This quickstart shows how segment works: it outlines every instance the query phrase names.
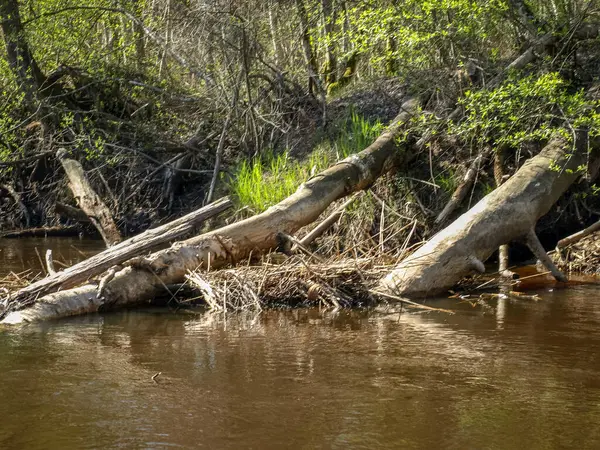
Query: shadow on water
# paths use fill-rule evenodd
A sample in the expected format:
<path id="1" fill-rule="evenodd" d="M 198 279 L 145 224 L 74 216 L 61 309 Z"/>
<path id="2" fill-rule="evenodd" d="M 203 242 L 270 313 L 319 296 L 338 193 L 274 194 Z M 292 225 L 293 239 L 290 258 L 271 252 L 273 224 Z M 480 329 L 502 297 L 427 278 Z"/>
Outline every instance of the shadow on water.
<path id="1" fill-rule="evenodd" d="M 581 286 L 566 290 L 541 292 L 542 302 L 499 300 L 485 308 L 454 300 L 440 300 L 435 306 L 456 309 L 455 315 L 356 311 L 323 312 L 316 310 L 268 311 L 258 315 L 219 315 L 196 310 L 182 312 L 148 309 L 82 317 L 0 332 L 0 448 L 8 448 L 302 448 L 598 448 L 600 444 L 600 333 L 599 287 Z"/>

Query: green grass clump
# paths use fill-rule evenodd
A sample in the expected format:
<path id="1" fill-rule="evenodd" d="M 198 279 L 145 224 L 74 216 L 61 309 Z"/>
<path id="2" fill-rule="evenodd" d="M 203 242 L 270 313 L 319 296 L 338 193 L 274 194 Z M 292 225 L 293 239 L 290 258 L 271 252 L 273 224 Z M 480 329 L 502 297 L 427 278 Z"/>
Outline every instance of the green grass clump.
<path id="1" fill-rule="evenodd" d="M 450 195 L 455 191 L 458 186 L 458 181 L 455 172 L 450 167 L 444 171 L 440 173 L 435 177 L 435 181 L 438 186 L 440 186 L 443 191 Z"/>
<path id="2" fill-rule="evenodd" d="M 349 120 L 347 120 L 345 126 L 342 126 L 339 136 L 330 144 L 334 150 L 339 160 L 347 157 L 364 149 L 372 143 L 383 131 L 383 125 L 378 121 L 373 123 L 365 119 L 353 111 Z"/>
<path id="3" fill-rule="evenodd" d="M 264 154 L 249 161 L 241 161 L 229 183 L 229 190 L 240 206 L 246 206 L 255 212 L 261 212 L 292 194 L 304 182 L 312 176 L 328 167 L 335 162 L 362 150 L 372 143 L 382 131 L 382 126 L 379 122 L 371 123 L 354 112 L 350 118 L 342 124 L 341 130 L 336 139 L 322 141 L 306 159 L 300 161 L 292 158 L 287 150 L 279 155 L 270 150 Z"/>
<path id="4" fill-rule="evenodd" d="M 329 157 L 326 153 L 314 152 L 306 162 L 300 162 L 292 159 L 287 150 L 283 153 L 278 155 L 269 152 L 261 157 L 254 158 L 251 162 L 242 161 L 236 172 L 235 178 L 230 182 L 230 190 L 240 205 L 249 207 L 256 212 L 263 211 L 292 194 L 300 184 L 307 180 L 311 176 L 329 165 Z"/>

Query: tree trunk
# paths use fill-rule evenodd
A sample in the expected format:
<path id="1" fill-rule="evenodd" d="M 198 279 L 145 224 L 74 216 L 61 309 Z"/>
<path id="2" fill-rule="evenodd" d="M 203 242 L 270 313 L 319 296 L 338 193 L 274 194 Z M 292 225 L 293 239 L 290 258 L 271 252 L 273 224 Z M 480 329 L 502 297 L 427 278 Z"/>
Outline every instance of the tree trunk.
<path id="1" fill-rule="evenodd" d="M 320 94 L 323 90 L 318 75 L 317 63 L 311 43 L 309 31 L 308 17 L 303 0 L 296 0 L 297 10 L 301 28 L 302 37 L 301 37 L 304 56 L 309 76 L 309 92 L 313 94 Z"/>
<path id="2" fill-rule="evenodd" d="M 336 16 L 332 2 L 332 0 L 321 0 L 322 7 L 326 48 L 326 66 L 324 76 L 326 85 L 334 84 L 337 80 L 337 63 L 334 48 L 334 25 L 336 20 Z"/>
<path id="3" fill-rule="evenodd" d="M 276 6 L 276 2 L 270 2 L 268 9 L 268 15 L 271 38 L 272 41 L 275 64 L 278 69 L 282 69 L 280 68 L 283 67 L 284 59 L 282 47 L 279 38 L 277 30 L 277 23 L 275 10 Z"/>
<path id="4" fill-rule="evenodd" d="M 415 296 L 422 297 L 439 293 L 454 286 L 460 279 L 472 272 L 483 268 L 483 263 L 501 245 L 514 240 L 522 240 L 529 244 L 533 244 L 531 236 L 537 222 L 578 177 L 577 167 L 585 162 L 584 139 L 578 139 L 578 151 L 572 155 L 572 145 L 559 138 L 555 138 L 536 156 L 528 161 L 503 185 L 485 197 L 470 210 L 432 238 L 428 243 L 402 262 L 387 276 L 381 281 L 381 290 L 401 296 Z M 532 250 L 538 250 L 536 246 L 532 245 Z"/>
<path id="5" fill-rule="evenodd" d="M 28 102 L 33 102 L 39 89 L 44 83 L 45 77 L 33 57 L 28 44 L 22 24 L 17 0 L 2 0 L 0 3 L 0 22 L 6 47 L 8 61 L 12 71 L 16 78 L 18 83 L 25 94 Z"/>
<path id="6" fill-rule="evenodd" d="M 84 211 L 79 208 L 68 205 L 60 202 L 55 202 L 55 212 L 62 217 L 69 219 L 74 220 L 81 223 L 88 224 L 90 223 L 90 219 L 85 213 Z"/>
<path id="7" fill-rule="evenodd" d="M 515 274 L 509 270 L 509 244 L 504 244 L 499 247 L 498 260 L 499 264 L 498 267 L 498 271 L 501 277 L 508 279 L 512 279 Z M 504 164 L 505 148 L 501 147 L 496 149 L 494 156 L 494 177 L 496 185 L 497 189 L 504 183 Z"/>
<path id="8" fill-rule="evenodd" d="M 231 103 L 221 134 L 215 156 L 215 163 L 213 171 L 213 174 L 207 196 L 206 203 L 211 203 L 215 191 L 221 168 L 221 162 L 225 145 L 225 141 L 227 136 L 233 115 L 237 106 L 242 79 L 245 69 L 241 68 L 235 84 L 233 96 Z"/>
<path id="9" fill-rule="evenodd" d="M 186 272 L 201 267 L 206 269 L 219 267 L 229 263 L 234 264 L 262 251 L 278 248 L 281 233 L 291 234 L 315 220 L 331 203 L 352 193 L 369 187 L 382 175 L 394 167 L 407 161 L 410 155 L 406 148 L 398 148 L 396 140 L 406 122 L 416 113 L 417 101 L 412 99 L 404 103 L 402 111 L 388 129 L 372 144 L 361 152 L 343 160 L 302 184 L 294 194 L 261 214 L 174 245 L 170 248 L 153 254 L 123 269 L 103 289 L 103 295 L 98 298 L 96 285 L 88 285 L 44 296 L 25 309 L 9 313 L 0 323 L 10 324 L 43 320 L 93 312 L 103 309 L 141 303 L 152 298 L 168 285 L 183 282 Z"/>
<path id="10" fill-rule="evenodd" d="M 109 247 L 121 241 L 121 236 L 108 208 L 94 190 L 91 185 L 80 163 L 72 159 L 66 158 L 66 152 L 63 148 L 57 152 L 57 156 L 61 163 L 69 180 L 69 186 L 80 208 L 86 213 L 93 225 L 97 228 L 106 244 Z"/>

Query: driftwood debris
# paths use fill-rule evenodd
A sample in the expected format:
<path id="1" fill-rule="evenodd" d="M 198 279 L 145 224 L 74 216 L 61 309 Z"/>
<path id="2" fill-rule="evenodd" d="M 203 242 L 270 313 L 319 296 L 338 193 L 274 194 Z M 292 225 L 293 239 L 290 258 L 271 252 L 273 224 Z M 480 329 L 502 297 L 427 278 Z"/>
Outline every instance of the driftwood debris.
<path id="1" fill-rule="evenodd" d="M 403 261 L 381 281 L 380 290 L 398 295 L 425 296 L 440 293 L 456 284 L 459 280 L 474 270 L 482 270 L 484 261 L 501 245 L 514 240 L 524 240 L 539 258 L 541 253 L 539 241 L 533 238 L 536 223 L 579 176 L 577 169 L 585 160 L 584 138 L 578 139 L 577 151 L 573 154 L 573 145 L 560 138 L 555 138 L 536 156 L 527 161 L 508 181 L 477 203 L 474 207 L 432 238 L 429 242 Z M 557 278 L 564 279 L 555 268 L 549 267 Z"/>
<path id="2" fill-rule="evenodd" d="M 123 240 L 113 219 L 110 211 L 92 187 L 80 163 L 67 157 L 66 149 L 59 149 L 57 156 L 61 163 L 69 180 L 69 186 L 79 206 L 89 218 L 93 225 L 97 228 L 108 247 Z"/>
<path id="3" fill-rule="evenodd" d="M 25 309 L 10 312 L 0 323 L 19 323 L 44 320 L 97 311 L 102 308 L 119 307 L 143 302 L 152 298 L 167 285 L 182 282 L 187 272 L 199 268 L 214 268 L 243 260 L 258 252 L 276 248 L 279 232 L 291 234 L 302 227 L 313 222 L 331 203 L 352 193 L 368 188 L 384 173 L 408 160 L 410 154 L 407 148 L 398 148 L 397 138 L 404 126 L 416 112 L 418 101 L 411 98 L 403 104 L 402 111 L 384 133 L 364 150 L 341 161 L 303 183 L 294 194 L 260 214 L 225 227 L 174 245 L 168 249 L 157 252 L 121 270 L 104 287 L 102 296 L 98 299 L 96 286 L 90 284 L 44 296 Z"/>
<path id="4" fill-rule="evenodd" d="M 11 304 L 26 304 L 36 298 L 61 289 L 67 289 L 87 281 L 93 277 L 101 274 L 114 266 L 121 264 L 135 256 L 139 256 L 161 244 L 175 240 L 192 232 L 205 220 L 230 208 L 232 204 L 228 198 L 224 198 L 162 226 L 157 227 L 135 236 L 73 266 L 36 282 L 18 291 L 8 299 Z"/>

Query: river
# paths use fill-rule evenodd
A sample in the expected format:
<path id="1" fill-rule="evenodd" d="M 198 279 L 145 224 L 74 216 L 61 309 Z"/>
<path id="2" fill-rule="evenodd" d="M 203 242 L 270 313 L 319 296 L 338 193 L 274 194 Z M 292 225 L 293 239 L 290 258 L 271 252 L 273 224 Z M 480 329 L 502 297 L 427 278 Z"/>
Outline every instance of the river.
<path id="1" fill-rule="evenodd" d="M 453 310 L 456 314 L 352 310 L 334 312 L 311 309 L 266 311 L 260 314 L 215 314 L 201 310 L 142 309 L 94 315 L 0 331 L 0 449 L 132 448 L 375 449 L 518 449 L 600 449 L 600 287 L 583 285 L 561 290 L 546 288 L 538 291 L 542 300 L 497 300 L 484 306 L 443 298 L 432 304 Z M 73 243 L 64 246 L 63 259 L 77 258 L 66 254 Z M 81 244 L 79 250 L 93 251 L 91 244 Z M 34 265 L 38 257 L 20 259 Z"/>

